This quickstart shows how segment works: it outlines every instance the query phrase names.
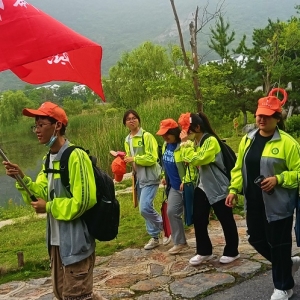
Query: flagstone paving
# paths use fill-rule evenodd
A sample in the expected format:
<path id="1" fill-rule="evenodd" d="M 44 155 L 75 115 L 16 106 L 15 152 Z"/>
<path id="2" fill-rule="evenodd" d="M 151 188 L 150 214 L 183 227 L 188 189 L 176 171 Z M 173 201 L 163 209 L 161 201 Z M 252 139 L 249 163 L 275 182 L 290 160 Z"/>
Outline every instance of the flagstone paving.
<path id="1" fill-rule="evenodd" d="M 107 257 L 97 257 L 94 272 L 94 290 L 108 299 L 165 300 L 180 299 L 201 299 L 217 290 L 228 288 L 235 284 L 247 279 L 270 268 L 270 264 L 259 255 L 255 251 L 247 242 L 245 220 L 239 216 L 235 216 L 238 227 L 240 240 L 239 249 L 241 258 L 230 264 L 221 264 L 218 260 L 222 253 L 224 245 L 224 239 L 221 227 L 218 221 L 211 220 L 209 227 L 210 235 L 214 248 L 214 258 L 210 261 L 194 267 L 187 262 L 195 253 L 195 241 L 193 229 L 190 229 L 187 233 L 189 248 L 179 255 L 169 255 L 167 251 L 172 247 L 172 243 L 167 246 L 162 245 L 152 250 L 129 248 Z M 0 299 L 11 300 L 52 300 L 56 299 L 52 293 L 51 278 L 41 278 L 24 282 L 12 282 L 0 285 Z M 300 252 L 294 242 L 293 249 L 293 255 Z"/>

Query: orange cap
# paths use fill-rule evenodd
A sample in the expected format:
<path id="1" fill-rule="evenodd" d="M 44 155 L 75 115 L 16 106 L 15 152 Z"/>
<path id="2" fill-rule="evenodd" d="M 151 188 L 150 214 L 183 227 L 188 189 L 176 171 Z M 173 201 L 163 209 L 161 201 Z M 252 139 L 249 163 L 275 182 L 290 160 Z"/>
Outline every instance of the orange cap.
<path id="1" fill-rule="evenodd" d="M 67 116 L 64 110 L 56 104 L 51 102 L 44 102 L 37 110 L 33 109 L 24 108 L 22 112 L 24 116 L 32 117 L 41 116 L 46 116 L 51 117 L 62 123 L 66 126 L 67 126 L 68 120 Z"/>
<path id="2" fill-rule="evenodd" d="M 274 114 L 276 112 L 281 112 L 282 110 L 282 103 L 277 97 L 273 96 L 268 96 L 266 97 L 260 98 L 258 101 L 258 107 L 256 113 L 256 115 L 263 115 L 270 116 Z"/>
<path id="3" fill-rule="evenodd" d="M 111 165 L 112 172 L 114 173 L 114 179 L 118 182 L 120 182 L 123 178 L 123 176 L 126 172 L 126 164 L 124 160 L 119 156 L 117 156 L 113 161 Z"/>
<path id="4" fill-rule="evenodd" d="M 188 132 L 191 122 L 191 114 L 189 113 L 183 113 L 185 114 L 181 114 L 179 118 L 178 122 L 181 127 L 181 129 L 187 132 Z"/>
<path id="5" fill-rule="evenodd" d="M 170 118 L 168 119 L 162 120 L 160 124 L 160 128 L 156 134 L 158 135 L 162 135 L 166 134 L 169 129 L 173 129 L 178 127 L 178 125 L 176 121 Z"/>

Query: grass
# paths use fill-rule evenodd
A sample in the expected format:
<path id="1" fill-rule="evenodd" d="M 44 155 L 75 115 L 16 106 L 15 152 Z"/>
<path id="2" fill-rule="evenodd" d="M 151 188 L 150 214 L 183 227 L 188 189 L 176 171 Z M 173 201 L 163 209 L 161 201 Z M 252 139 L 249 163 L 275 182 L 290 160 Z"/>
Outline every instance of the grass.
<path id="1" fill-rule="evenodd" d="M 15 203 L 14 203 L 12 199 L 10 199 L 5 206 L 0 206 L 0 221 L 6 220 L 9 219 L 13 219 L 22 217 L 27 216 L 34 215 L 34 212 L 33 212 L 31 207 L 26 205 L 19 205 Z"/>
<path id="2" fill-rule="evenodd" d="M 21 213 L 17 216 L 23 215 L 27 218 L 17 218 L 14 224 L 5 226 L 0 229 L 0 284 L 16 280 L 22 280 L 50 276 L 49 261 L 45 240 L 46 228 L 46 219 L 37 217 L 30 206 L 22 207 L 12 205 L 8 205 L 0 219 L 6 219 L 10 216 L 16 216 L 16 212 Z M 149 238 L 145 228 L 144 220 L 140 214 L 138 208 L 133 208 L 131 192 L 128 194 L 121 194 L 117 197 L 120 203 L 121 214 L 120 219 L 119 233 L 116 239 L 108 242 L 101 242 L 97 241 L 96 255 L 101 256 L 107 256 L 126 248 L 133 247 L 141 248 Z M 154 202 L 156 208 L 159 212 L 163 199 L 163 190 L 159 189 Z M 17 252 L 23 252 L 25 264 L 22 268 L 18 268 Z M 242 214 L 243 206 L 241 205 L 235 209 L 235 213 Z M 131 180 L 125 180 L 123 185 L 128 186 Z M 189 230 L 188 226 L 185 230 Z"/>
<path id="3" fill-rule="evenodd" d="M 19 210 L 23 214 L 26 210 L 28 214 L 26 219 L 17 219 L 14 224 L 0 228 L 0 284 L 14 280 L 21 280 L 50 275 L 48 254 L 47 252 L 45 238 L 46 222 L 46 218 L 37 218 L 35 214 L 30 207 L 25 209 Z M 96 253 L 98 255 L 105 256 L 113 254 L 115 252 L 128 247 L 140 247 L 146 242 L 149 237 L 146 232 L 143 218 L 140 216 L 138 208 L 133 208 L 131 194 L 123 194 L 118 197 L 121 209 L 121 214 L 119 232 L 117 239 L 109 242 L 97 242 Z M 15 212 L 20 208 L 10 205 L 5 210 L 5 215 L 4 219 L 9 216 L 15 216 Z M 17 255 L 18 251 L 22 251 L 24 255 L 25 265 L 23 268 L 18 268 Z M 155 205 L 159 211 L 162 196 L 159 192 L 155 201 Z"/>

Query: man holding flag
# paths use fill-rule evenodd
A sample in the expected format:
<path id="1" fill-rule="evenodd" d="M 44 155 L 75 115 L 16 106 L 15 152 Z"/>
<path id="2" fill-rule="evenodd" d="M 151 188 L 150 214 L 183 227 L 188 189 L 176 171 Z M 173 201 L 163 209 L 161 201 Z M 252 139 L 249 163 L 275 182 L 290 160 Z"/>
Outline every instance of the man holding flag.
<path id="1" fill-rule="evenodd" d="M 87 153 L 81 149 L 76 148 L 70 155 L 69 160 L 70 193 L 63 184 L 59 174 L 61 154 L 69 147 L 70 143 L 64 136 L 68 121 L 65 111 L 56 104 L 49 102 L 45 102 L 37 109 L 23 109 L 23 115 L 35 118 L 34 130 L 40 143 L 49 148 L 48 167 L 45 159 L 42 168 L 35 181 L 24 174 L 18 165 L 5 161 L 6 174 L 14 178 L 20 177 L 27 188 L 35 197 L 37 201 L 33 201 L 24 187 L 17 182 L 16 186 L 21 193 L 24 201 L 32 206 L 37 213 L 47 213 L 47 226 L 46 239 L 51 262 L 51 267 L 53 291 L 58 300 L 106 300 L 103 297 L 93 292 L 93 272 L 95 260 L 95 238 L 89 234 L 86 224 L 80 217 L 87 210 L 94 206 L 96 202 L 96 191 L 95 180 L 91 161 Z"/>

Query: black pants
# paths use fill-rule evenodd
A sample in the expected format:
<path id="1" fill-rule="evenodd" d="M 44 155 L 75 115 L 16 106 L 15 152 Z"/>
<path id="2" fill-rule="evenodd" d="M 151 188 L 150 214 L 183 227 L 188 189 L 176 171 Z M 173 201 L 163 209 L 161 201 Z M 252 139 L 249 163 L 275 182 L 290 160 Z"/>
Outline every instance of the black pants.
<path id="1" fill-rule="evenodd" d="M 283 219 L 277 221 L 273 221 L 269 223 L 267 222 L 264 206 L 258 210 L 253 208 L 247 210 L 247 216 L 246 216 L 249 238 L 249 242 L 256 250 L 260 254 L 272 263 L 272 272 L 274 287 L 280 290 L 287 290 L 293 288 L 294 282 L 291 272 L 292 263 L 291 259 L 292 237 L 291 230 L 292 232 L 293 216 Z"/>
<path id="2" fill-rule="evenodd" d="M 208 228 L 210 211 L 211 207 L 212 207 L 217 217 L 221 224 L 224 233 L 226 244 L 223 253 L 224 256 L 228 256 L 233 257 L 238 255 L 238 243 L 239 241 L 236 223 L 233 217 L 232 208 L 227 207 L 225 204 L 225 199 L 221 200 L 211 206 L 209 202 L 204 191 L 197 187 L 195 190 L 194 196 L 193 217 L 197 249 L 197 254 L 204 256 L 212 254 L 212 246 L 211 241 L 208 234 Z"/>

